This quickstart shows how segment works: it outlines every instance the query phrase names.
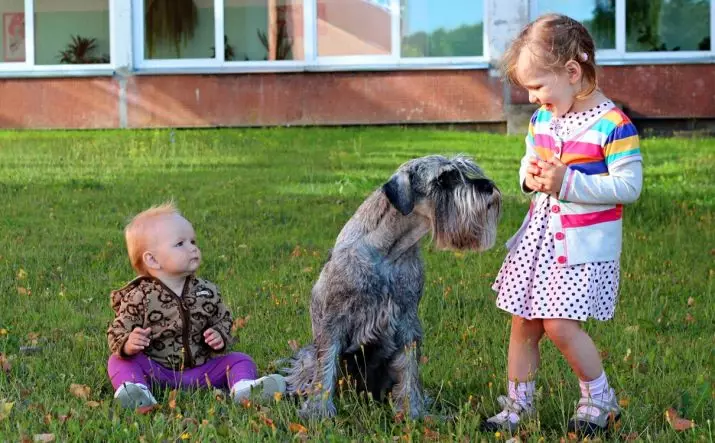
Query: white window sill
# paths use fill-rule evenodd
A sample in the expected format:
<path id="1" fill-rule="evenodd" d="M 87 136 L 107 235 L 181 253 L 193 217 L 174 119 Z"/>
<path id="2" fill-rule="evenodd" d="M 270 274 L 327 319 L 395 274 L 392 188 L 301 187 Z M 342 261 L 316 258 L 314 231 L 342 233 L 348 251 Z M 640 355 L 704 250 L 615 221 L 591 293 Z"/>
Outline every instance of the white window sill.
<path id="1" fill-rule="evenodd" d="M 61 66 L 51 66 L 33 67 L 19 66 L 15 68 L 8 69 L 0 64 L 0 79 L 7 78 L 60 78 L 112 76 L 115 72 L 115 69 L 109 65 L 83 67 L 80 65 L 72 65 L 71 69 Z"/>
<path id="2" fill-rule="evenodd" d="M 115 68 L 110 65 L 98 65 L 39 66 L 31 67 L 24 65 L 4 66 L 0 62 L 0 79 L 9 78 L 63 78 L 86 77 L 105 77 L 117 75 L 210 75 L 264 73 L 337 72 L 377 72 L 427 70 L 479 70 L 493 68 L 485 59 L 471 59 L 467 61 L 446 58 L 438 60 L 422 59 L 406 60 L 395 63 L 358 62 L 349 59 L 344 63 L 338 62 L 334 59 L 321 63 L 307 65 L 300 61 L 285 61 L 227 62 L 222 66 L 216 63 L 193 60 L 166 60 L 145 62 L 144 66 L 137 67 L 131 73 Z M 597 54 L 597 62 L 599 66 L 624 66 L 678 64 L 715 64 L 715 52 L 700 53 L 634 53 L 621 56 L 610 54 Z"/>

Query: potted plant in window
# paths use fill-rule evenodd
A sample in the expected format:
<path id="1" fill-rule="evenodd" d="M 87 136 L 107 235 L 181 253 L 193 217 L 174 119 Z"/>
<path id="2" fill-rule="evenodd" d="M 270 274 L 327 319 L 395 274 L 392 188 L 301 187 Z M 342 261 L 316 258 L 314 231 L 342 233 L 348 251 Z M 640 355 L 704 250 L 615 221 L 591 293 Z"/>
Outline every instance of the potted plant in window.
<path id="1" fill-rule="evenodd" d="M 96 38 L 87 38 L 77 35 L 73 35 L 70 43 L 59 53 L 60 63 L 69 64 L 84 64 L 109 63 L 109 56 L 105 55 L 99 56 L 95 56 L 94 53 L 97 47 Z"/>
<path id="2" fill-rule="evenodd" d="M 193 38 L 198 19 L 198 10 L 194 0 L 145 0 L 145 26 L 146 40 L 149 57 L 153 56 L 157 44 L 162 43 L 174 44 L 177 56 L 181 55 L 181 47 L 186 45 L 189 39 Z"/>

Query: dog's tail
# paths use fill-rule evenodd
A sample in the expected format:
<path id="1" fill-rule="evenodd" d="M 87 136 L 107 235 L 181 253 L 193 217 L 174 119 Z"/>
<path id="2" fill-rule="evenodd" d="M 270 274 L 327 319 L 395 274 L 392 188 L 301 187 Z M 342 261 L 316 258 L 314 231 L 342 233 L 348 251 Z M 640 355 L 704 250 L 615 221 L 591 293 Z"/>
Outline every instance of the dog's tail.
<path id="1" fill-rule="evenodd" d="M 282 360 L 279 364 L 282 366 L 281 371 L 285 377 L 286 381 L 286 393 L 290 395 L 305 395 L 312 385 L 313 378 L 316 365 L 316 354 L 314 345 L 310 344 L 298 350 L 292 357 Z"/>

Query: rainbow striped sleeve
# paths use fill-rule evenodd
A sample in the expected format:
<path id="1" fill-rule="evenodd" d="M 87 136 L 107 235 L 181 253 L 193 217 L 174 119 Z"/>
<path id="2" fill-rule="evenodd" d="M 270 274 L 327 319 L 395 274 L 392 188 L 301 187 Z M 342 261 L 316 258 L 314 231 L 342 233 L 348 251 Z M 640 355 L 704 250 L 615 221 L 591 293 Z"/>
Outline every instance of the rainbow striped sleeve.
<path id="1" fill-rule="evenodd" d="M 635 127 L 628 117 L 616 108 L 604 116 L 604 119 L 611 123 L 609 132 L 603 147 L 603 151 L 606 163 L 610 166 L 615 163 L 635 161 L 636 160 L 642 160 L 640 148 L 639 136 Z"/>

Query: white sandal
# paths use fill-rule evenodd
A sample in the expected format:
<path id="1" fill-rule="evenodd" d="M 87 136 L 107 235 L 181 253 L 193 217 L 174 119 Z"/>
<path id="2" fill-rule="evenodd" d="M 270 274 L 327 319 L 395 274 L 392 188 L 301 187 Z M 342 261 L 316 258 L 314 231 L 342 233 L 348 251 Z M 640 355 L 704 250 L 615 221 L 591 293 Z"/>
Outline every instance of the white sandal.
<path id="1" fill-rule="evenodd" d="M 592 437 L 606 432 L 614 423 L 620 419 L 620 409 L 616 398 L 612 390 L 611 401 L 607 402 L 587 397 L 581 398 L 577 404 L 575 413 L 568 423 L 568 431 L 577 433 L 581 437 Z M 593 415 L 578 411 L 583 407 L 590 407 L 599 411 L 598 415 Z"/>
<path id="2" fill-rule="evenodd" d="M 503 409 L 500 413 L 487 419 L 481 423 L 481 430 L 486 432 L 507 431 L 511 433 L 515 432 L 523 421 L 527 420 L 535 414 L 535 410 L 533 406 L 523 406 L 510 397 L 504 396 L 498 396 L 497 401 Z M 518 421 L 512 422 L 509 418 L 511 412 L 518 417 Z"/>

